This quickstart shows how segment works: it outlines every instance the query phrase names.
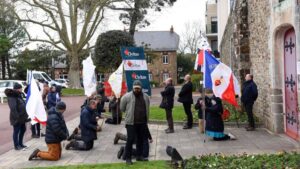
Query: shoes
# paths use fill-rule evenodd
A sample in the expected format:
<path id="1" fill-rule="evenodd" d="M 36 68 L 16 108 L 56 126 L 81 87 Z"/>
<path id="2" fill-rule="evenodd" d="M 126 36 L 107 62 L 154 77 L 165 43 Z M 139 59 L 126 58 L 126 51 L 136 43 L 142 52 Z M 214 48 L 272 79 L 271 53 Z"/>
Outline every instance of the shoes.
<path id="1" fill-rule="evenodd" d="M 123 145 L 118 152 L 117 157 L 119 159 L 123 156 L 125 148 Z"/>
<path id="2" fill-rule="evenodd" d="M 188 126 L 186 125 L 182 128 L 185 129 L 192 129 L 192 126 Z"/>
<path id="3" fill-rule="evenodd" d="M 136 157 L 136 161 L 148 161 L 148 159 L 141 157 Z"/>
<path id="4" fill-rule="evenodd" d="M 21 150 L 24 149 L 20 146 L 17 146 L 13 149 L 17 150 Z"/>
<path id="5" fill-rule="evenodd" d="M 256 129 L 253 127 L 248 127 L 247 126 L 246 131 L 254 131 Z"/>
<path id="6" fill-rule="evenodd" d="M 29 147 L 25 145 L 21 145 L 19 146 L 23 149 L 27 149 Z"/>
<path id="7" fill-rule="evenodd" d="M 172 133 L 174 133 L 174 130 L 172 129 L 167 129 L 169 130 L 165 130 L 166 135 L 167 134 Z"/>
<path id="8" fill-rule="evenodd" d="M 37 158 L 38 151 L 39 153 L 40 151 L 41 150 L 37 149 L 35 150 L 34 150 L 32 154 L 30 156 L 28 160 L 30 161 L 34 158 Z"/>
<path id="9" fill-rule="evenodd" d="M 126 159 L 126 164 L 128 165 L 132 165 L 133 164 L 131 159 Z"/>
<path id="10" fill-rule="evenodd" d="M 41 133 L 41 137 L 45 137 L 46 135 L 43 133 Z"/>
<path id="11" fill-rule="evenodd" d="M 71 148 L 75 146 L 76 142 L 77 141 L 73 140 L 71 141 L 67 144 L 65 148 L 66 150 L 70 150 Z"/>
<path id="12" fill-rule="evenodd" d="M 236 140 L 237 139 L 233 134 L 229 133 L 228 132 L 228 136 L 229 136 L 231 140 Z"/>

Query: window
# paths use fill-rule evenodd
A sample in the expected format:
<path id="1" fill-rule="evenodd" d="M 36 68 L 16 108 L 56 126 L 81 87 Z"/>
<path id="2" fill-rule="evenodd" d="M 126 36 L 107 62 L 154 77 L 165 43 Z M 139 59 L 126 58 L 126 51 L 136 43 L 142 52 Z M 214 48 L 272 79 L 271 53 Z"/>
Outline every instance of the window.
<path id="1" fill-rule="evenodd" d="M 211 43 L 211 47 L 212 51 L 214 51 L 218 50 L 218 41 L 216 40 L 212 40 Z"/>
<path id="2" fill-rule="evenodd" d="M 163 81 L 164 81 L 169 78 L 169 73 L 163 73 Z"/>
<path id="3" fill-rule="evenodd" d="M 168 64 L 169 63 L 168 59 L 168 55 L 164 55 L 162 56 L 163 60 L 163 64 Z"/>
<path id="4" fill-rule="evenodd" d="M 152 73 L 149 73 L 149 81 L 153 81 L 152 77 Z"/>
<path id="5" fill-rule="evenodd" d="M 217 28 L 218 22 L 217 21 L 217 17 L 211 17 L 211 33 L 217 33 L 218 27 Z"/>
<path id="6" fill-rule="evenodd" d="M 151 56 L 147 55 L 145 55 L 146 61 L 148 64 L 154 63 L 152 61 L 152 60 Z"/>

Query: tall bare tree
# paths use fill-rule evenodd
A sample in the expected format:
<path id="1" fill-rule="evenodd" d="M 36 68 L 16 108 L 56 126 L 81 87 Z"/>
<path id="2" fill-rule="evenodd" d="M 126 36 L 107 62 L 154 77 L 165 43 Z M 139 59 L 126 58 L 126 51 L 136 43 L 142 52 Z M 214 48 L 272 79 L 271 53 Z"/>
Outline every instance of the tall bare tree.
<path id="1" fill-rule="evenodd" d="M 136 26 L 139 25 L 142 27 L 149 26 L 150 22 L 146 19 L 146 15 L 147 15 L 149 10 L 152 10 L 160 12 L 162 8 L 167 6 L 171 6 L 177 1 L 175 0 L 124 0 L 123 3 L 119 3 L 118 5 L 114 4 L 110 5 L 110 9 L 123 11 L 120 15 L 120 20 L 122 20 L 123 24 L 128 25 L 129 25 L 129 33 L 133 36 L 136 29 Z"/>
<path id="2" fill-rule="evenodd" d="M 179 50 L 181 54 L 182 53 L 196 54 L 199 47 L 201 38 L 202 26 L 200 22 L 189 22 L 185 23 L 185 28 L 183 32 L 181 34 Z"/>
<path id="3" fill-rule="evenodd" d="M 80 88 L 80 80 L 79 71 L 80 73 L 79 56 L 84 49 L 93 48 L 88 43 L 96 31 L 99 25 L 104 18 L 104 10 L 109 4 L 123 0 L 14 0 L 16 9 L 15 14 L 20 23 L 25 27 L 26 23 L 28 25 L 25 29 L 30 41 L 49 43 L 60 50 L 65 51 L 68 56 L 70 65 L 69 68 L 69 74 L 70 86 L 73 88 Z M 31 30 L 30 32 L 31 25 L 39 26 L 43 31 L 44 35 L 37 35 Z"/>

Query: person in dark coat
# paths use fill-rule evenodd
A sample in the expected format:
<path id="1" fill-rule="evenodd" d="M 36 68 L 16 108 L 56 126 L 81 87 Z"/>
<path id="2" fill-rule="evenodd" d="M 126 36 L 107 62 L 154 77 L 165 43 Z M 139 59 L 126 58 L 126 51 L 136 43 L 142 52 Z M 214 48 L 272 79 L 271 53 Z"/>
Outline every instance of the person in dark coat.
<path id="1" fill-rule="evenodd" d="M 87 105 L 82 111 L 80 117 L 80 118 L 81 140 L 71 140 L 66 146 L 66 150 L 81 150 L 86 151 L 92 149 L 94 144 L 94 140 L 98 139 L 97 138 L 97 129 L 98 131 L 100 126 L 97 126 L 96 115 L 95 117 L 95 112 L 97 105 L 97 101 L 93 99 L 91 99 L 87 104 Z"/>
<path id="2" fill-rule="evenodd" d="M 56 106 L 56 103 L 60 101 L 58 97 L 58 93 L 56 92 L 56 88 L 55 86 L 51 86 L 50 88 L 50 92 L 48 94 L 48 98 L 47 96 L 48 101 L 47 104 L 47 108 L 48 110 L 51 109 L 51 108 Z"/>
<path id="3" fill-rule="evenodd" d="M 15 150 L 20 150 L 27 147 L 23 143 L 23 138 L 26 130 L 26 126 L 25 124 L 28 120 L 28 115 L 26 111 L 26 105 L 24 100 L 23 100 L 21 95 L 22 91 L 22 87 L 20 84 L 16 83 L 15 84 L 12 89 L 6 89 L 5 92 L 8 101 L 8 105 L 10 109 L 10 123 L 13 127 L 13 138 L 14 146 Z"/>
<path id="4" fill-rule="evenodd" d="M 232 139 L 237 139 L 231 134 L 224 134 L 224 123 L 222 118 L 223 108 L 221 99 L 213 95 L 213 96 L 209 98 L 209 97 L 206 96 L 205 101 L 205 103 L 201 100 L 200 103 L 201 107 L 202 106 L 205 104 L 205 115 L 206 123 L 205 130 L 206 135 L 213 138 L 214 141 L 220 141 Z"/>
<path id="5" fill-rule="evenodd" d="M 203 113 L 201 104 L 202 100 L 202 97 L 198 98 L 196 103 L 194 107 L 196 111 L 197 109 L 198 113 L 198 123 L 199 131 L 200 133 L 204 133 L 204 124 Z M 205 97 L 205 104 L 208 105 L 209 105 L 210 100 L 206 95 Z M 199 92 L 202 93 L 202 89 L 201 88 Z"/>
<path id="6" fill-rule="evenodd" d="M 112 114 L 112 118 L 108 118 L 105 122 L 105 123 L 112 124 L 120 124 L 122 120 L 122 113 L 120 109 L 120 99 L 116 98 L 114 94 L 109 103 L 109 109 Z"/>
<path id="7" fill-rule="evenodd" d="M 182 128 L 185 129 L 191 129 L 193 125 L 193 117 L 191 109 L 191 105 L 193 104 L 193 99 L 192 95 L 193 85 L 191 81 L 191 77 L 190 75 L 186 75 L 184 79 L 185 81 L 178 96 L 179 96 L 178 102 L 181 102 L 183 105 L 188 120 L 186 125 Z"/>
<path id="8" fill-rule="evenodd" d="M 246 128 L 247 131 L 251 131 L 255 130 L 255 125 L 253 113 L 253 106 L 258 96 L 258 93 L 257 86 L 253 80 L 253 75 L 249 74 L 247 74 L 245 78 L 246 81 L 243 84 L 242 92 L 241 101 L 246 110 L 247 113 L 249 126 L 247 127 Z"/>
<path id="9" fill-rule="evenodd" d="M 105 88 L 103 83 L 99 83 L 97 87 L 97 94 L 101 96 L 101 98 L 102 98 L 100 103 L 97 104 L 97 114 L 101 115 L 102 112 L 105 112 L 104 106 L 105 108 L 105 102 L 109 102 L 108 98 L 105 96 Z"/>
<path id="10" fill-rule="evenodd" d="M 161 92 L 162 100 L 161 107 L 165 109 L 168 124 L 168 128 L 164 131 L 168 134 L 169 133 L 174 133 L 174 127 L 173 123 L 172 110 L 174 105 L 174 101 L 175 89 L 172 83 L 172 79 L 170 78 L 168 78 L 165 82 L 166 86 L 164 90 L 164 91 Z"/>
<path id="11" fill-rule="evenodd" d="M 48 149 L 48 151 L 41 151 L 38 149 L 34 150 L 32 154 L 30 155 L 29 160 L 29 161 L 35 158 L 38 158 L 46 160 L 56 161 L 60 159 L 62 150 L 61 143 L 64 139 L 65 141 L 69 135 L 69 134 L 63 115 L 66 109 L 66 104 L 63 102 L 58 102 L 56 106 L 57 107 L 53 107 L 49 110 L 48 115 L 46 129 L 45 141 L 47 145 Z"/>

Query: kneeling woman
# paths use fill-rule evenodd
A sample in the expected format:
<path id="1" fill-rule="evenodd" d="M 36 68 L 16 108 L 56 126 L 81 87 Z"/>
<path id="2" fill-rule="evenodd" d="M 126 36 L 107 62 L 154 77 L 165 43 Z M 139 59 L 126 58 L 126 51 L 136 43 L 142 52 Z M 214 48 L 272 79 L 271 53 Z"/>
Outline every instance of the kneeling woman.
<path id="1" fill-rule="evenodd" d="M 224 123 L 222 118 L 223 108 L 221 99 L 213 95 L 209 100 L 211 100 L 207 103 L 206 104 L 205 113 L 206 125 L 205 129 L 206 131 L 206 135 L 207 135 L 213 138 L 213 140 L 218 141 L 228 140 L 230 139 L 235 140 L 236 138 L 231 134 L 224 134 Z"/>

